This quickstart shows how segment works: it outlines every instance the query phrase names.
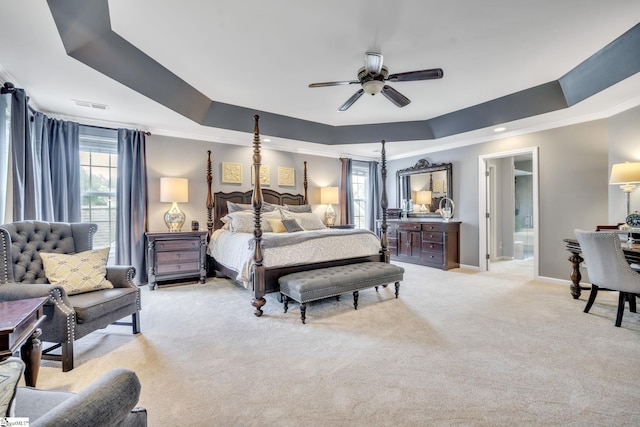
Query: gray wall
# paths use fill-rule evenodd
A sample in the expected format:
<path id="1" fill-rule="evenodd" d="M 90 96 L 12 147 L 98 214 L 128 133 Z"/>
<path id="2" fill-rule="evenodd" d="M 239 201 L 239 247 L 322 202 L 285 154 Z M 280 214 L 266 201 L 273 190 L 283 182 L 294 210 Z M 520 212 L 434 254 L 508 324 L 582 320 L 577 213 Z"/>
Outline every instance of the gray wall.
<path id="1" fill-rule="evenodd" d="M 609 172 L 613 164 L 620 163 L 627 161 L 636 162 L 640 162 L 640 107 L 636 107 L 619 114 L 609 119 Z M 618 186 L 613 185 L 609 187 L 609 219 L 608 223 L 613 224 L 624 221 L 624 194 Z M 631 211 L 640 210 L 640 188 L 636 188 L 631 194 L 631 200 L 630 207 Z"/>

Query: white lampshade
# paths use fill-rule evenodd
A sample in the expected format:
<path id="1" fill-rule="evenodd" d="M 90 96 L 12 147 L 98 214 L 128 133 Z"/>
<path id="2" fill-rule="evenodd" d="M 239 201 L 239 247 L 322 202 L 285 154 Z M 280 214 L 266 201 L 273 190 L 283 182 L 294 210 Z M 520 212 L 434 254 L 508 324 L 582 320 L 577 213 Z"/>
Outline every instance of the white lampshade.
<path id="1" fill-rule="evenodd" d="M 188 202 L 188 179 L 184 178 L 166 177 L 162 177 L 160 180 L 160 202 L 175 202 L 184 203 Z"/>
<path id="2" fill-rule="evenodd" d="M 432 192 L 430 191 L 418 191 L 416 195 L 416 202 L 417 204 L 421 204 L 430 205 L 432 201 Z"/>
<path id="3" fill-rule="evenodd" d="M 320 197 L 321 204 L 339 204 L 339 187 L 322 187 Z"/>
<path id="4" fill-rule="evenodd" d="M 623 163 L 619 163 L 612 166 L 610 178 L 610 184 L 617 184 L 640 183 L 640 162 L 627 162 Z"/>

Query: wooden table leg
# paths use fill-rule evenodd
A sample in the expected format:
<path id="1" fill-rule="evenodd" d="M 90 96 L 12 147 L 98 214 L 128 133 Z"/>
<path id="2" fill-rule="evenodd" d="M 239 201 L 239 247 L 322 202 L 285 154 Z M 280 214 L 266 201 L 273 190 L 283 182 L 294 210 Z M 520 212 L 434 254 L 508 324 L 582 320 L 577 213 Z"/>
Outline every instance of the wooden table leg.
<path id="1" fill-rule="evenodd" d="M 21 358 L 25 364 L 25 374 L 24 372 L 26 386 L 35 387 L 36 385 L 38 375 L 40 366 L 42 351 L 40 337 L 42 333 L 41 329 L 37 328 L 21 348 Z"/>
<path id="2" fill-rule="evenodd" d="M 578 299 L 581 294 L 581 289 L 580 282 L 582 278 L 579 268 L 580 263 L 584 261 L 580 254 L 576 252 L 571 252 L 571 256 L 569 258 L 573 268 L 572 267 L 571 279 L 572 283 L 570 286 L 570 290 L 572 295 L 574 299 Z"/>

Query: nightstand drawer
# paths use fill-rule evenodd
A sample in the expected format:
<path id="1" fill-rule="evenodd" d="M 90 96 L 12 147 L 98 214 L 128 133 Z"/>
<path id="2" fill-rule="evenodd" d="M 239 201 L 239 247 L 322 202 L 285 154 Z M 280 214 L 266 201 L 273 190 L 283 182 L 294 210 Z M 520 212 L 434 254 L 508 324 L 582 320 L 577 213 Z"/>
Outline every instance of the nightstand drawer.
<path id="1" fill-rule="evenodd" d="M 198 262 L 200 256 L 199 251 L 191 250 L 192 251 L 172 252 L 158 252 L 156 255 L 157 264 L 164 263 L 192 261 Z"/>
<path id="2" fill-rule="evenodd" d="M 195 262 L 169 262 L 157 265 L 157 274 L 181 273 L 188 272 L 192 272 L 197 273 L 199 270 L 199 264 L 196 260 Z"/>
<path id="3" fill-rule="evenodd" d="M 440 253 L 436 252 L 423 252 L 422 255 L 422 260 L 433 265 L 442 266 L 444 259 L 444 255 L 441 251 Z"/>
<path id="4" fill-rule="evenodd" d="M 398 230 L 409 231 L 419 231 L 421 228 L 421 224 L 417 223 L 402 223 L 398 224 Z"/>
<path id="5" fill-rule="evenodd" d="M 431 223 L 427 224 L 422 224 L 422 230 L 425 231 L 444 231 L 445 229 L 445 225 L 441 223 Z"/>
<path id="6" fill-rule="evenodd" d="M 199 240 L 156 240 L 156 251 L 166 251 L 187 250 L 191 249 L 194 250 L 198 250 L 200 246 Z"/>

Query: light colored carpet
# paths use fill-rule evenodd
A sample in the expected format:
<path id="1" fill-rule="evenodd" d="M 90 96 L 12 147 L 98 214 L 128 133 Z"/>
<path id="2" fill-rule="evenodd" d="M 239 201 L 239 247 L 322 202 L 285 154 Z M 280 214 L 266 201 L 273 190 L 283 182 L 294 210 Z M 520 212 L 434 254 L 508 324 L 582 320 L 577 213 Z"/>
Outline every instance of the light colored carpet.
<path id="1" fill-rule="evenodd" d="M 142 334 L 134 337 L 126 327 L 113 326 L 77 341 L 76 369 L 64 374 L 55 362 L 43 361 L 37 387 L 78 391 L 111 368 L 124 367 L 137 371 L 142 383 L 141 405 L 148 409 L 149 425 L 230 426 L 378 426 L 611 425 L 640 425 L 640 314 L 625 313 L 621 329 L 613 327 L 617 295 L 603 292 L 589 314 L 583 313 L 587 291 L 580 300 L 573 300 L 567 286 L 533 282 L 527 262 L 494 263 L 492 272 L 480 273 L 459 269 L 448 272 L 407 264 L 399 300 L 393 297 L 393 287 L 360 292 L 359 310 L 353 310 L 351 295 L 308 305 L 306 326 L 300 323 L 298 304 L 292 304 L 288 314 L 270 294 L 263 318 L 253 316 L 249 292 L 224 279 L 212 279 L 205 283 L 143 291 Z"/>

